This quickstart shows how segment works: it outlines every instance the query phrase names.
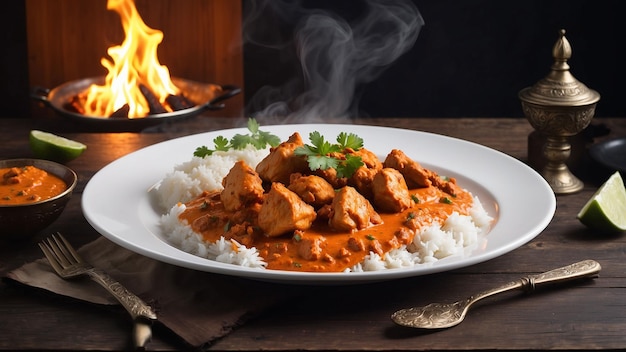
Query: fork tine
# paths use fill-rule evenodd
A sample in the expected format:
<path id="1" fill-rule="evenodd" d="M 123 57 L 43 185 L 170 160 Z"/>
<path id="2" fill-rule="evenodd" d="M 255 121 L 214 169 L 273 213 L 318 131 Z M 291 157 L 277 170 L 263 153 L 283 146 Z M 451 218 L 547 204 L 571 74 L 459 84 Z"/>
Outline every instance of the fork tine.
<path id="1" fill-rule="evenodd" d="M 57 238 L 53 235 L 46 239 L 46 243 L 48 247 L 52 252 L 55 256 L 59 265 L 65 268 L 72 264 L 68 258 L 66 251 L 62 247 Z"/>
<path id="2" fill-rule="evenodd" d="M 64 248 L 67 250 L 67 254 L 71 255 L 76 262 L 80 263 L 84 262 L 80 256 L 70 243 L 66 239 L 61 233 L 57 232 L 58 237 L 59 237 L 64 244 Z"/>
<path id="3" fill-rule="evenodd" d="M 57 260 L 56 256 L 55 255 L 47 244 L 43 242 L 42 242 L 38 244 L 44 255 L 47 259 L 49 263 L 58 274 L 60 274 L 63 269 Z"/>

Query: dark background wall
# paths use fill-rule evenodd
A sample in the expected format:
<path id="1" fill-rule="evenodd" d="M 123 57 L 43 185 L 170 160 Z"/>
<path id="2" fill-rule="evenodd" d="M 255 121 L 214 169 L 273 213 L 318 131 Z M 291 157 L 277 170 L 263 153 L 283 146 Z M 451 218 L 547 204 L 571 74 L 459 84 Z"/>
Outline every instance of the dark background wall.
<path id="1" fill-rule="evenodd" d="M 517 95 L 519 90 L 536 82 L 547 74 L 552 63 L 551 50 L 561 28 L 565 28 L 573 50 L 573 56 L 569 63 L 576 78 L 602 95 L 595 116 L 626 117 L 626 108 L 624 103 L 626 70 L 623 62 L 626 57 L 624 41 L 626 37 L 622 7 L 622 0 L 413 0 L 425 22 L 414 44 L 408 51 L 384 69 L 376 80 L 358 86 L 355 91 L 354 113 L 363 116 L 421 116 L 442 117 L 485 116 L 489 117 L 522 116 Z M 300 75 L 295 43 L 291 41 L 294 29 L 307 11 L 288 11 L 278 14 L 269 7 L 258 13 L 260 0 L 243 0 L 244 23 L 252 13 L 258 15 L 244 31 L 244 37 L 261 34 L 265 40 L 282 43 L 275 47 L 259 46 L 244 39 L 245 98 L 249 103 L 264 86 L 284 87 L 287 81 Z M 26 47 L 25 0 L 10 0 L 0 16 L 0 30 L 3 39 L 0 60 L 0 116 L 30 116 L 28 61 Z M 368 7 L 365 0 L 269 0 L 274 5 L 287 4 L 288 8 L 322 9 L 350 22 L 359 18 Z M 259 108 L 249 108 L 245 114 L 256 112 Z"/>
<path id="2" fill-rule="evenodd" d="M 623 2 L 615 0 L 526 0 L 505 1 L 493 0 L 413 0 L 425 22 L 413 47 L 392 64 L 374 81 L 357 87 L 358 114 L 363 116 L 508 117 L 523 116 L 517 95 L 520 90 L 546 76 L 553 61 L 551 52 L 561 27 L 567 30 L 566 36 L 572 45 L 573 55 L 569 62 L 572 72 L 577 79 L 602 94 L 595 116 L 626 117 L 624 79 L 626 75 L 624 42 L 626 33 L 621 6 Z M 272 48 L 246 42 L 244 64 L 247 98 L 251 99 L 264 85 L 280 86 L 298 73 L 299 62 L 294 52 L 297 45 L 293 43 Z M 277 13 L 275 9 L 267 8 L 248 30 L 263 34 L 267 41 L 272 36 L 283 44 L 289 40 L 294 28 L 305 16 L 302 12 L 291 11 L 288 17 Z M 351 22 L 366 8 L 364 1 L 316 1 L 301 1 L 301 6 L 310 9 L 322 9 L 339 16 Z M 250 15 L 251 1 L 244 0 L 244 7 Z"/>
<path id="3" fill-rule="evenodd" d="M 29 98 L 28 65 L 26 35 L 25 7 L 23 1 L 12 0 L 3 3 L 3 10 L 0 14 L 0 41 L 1 45 L 0 54 L 0 117 L 4 116 L 21 117 L 27 116 L 29 112 L 30 102 Z"/>

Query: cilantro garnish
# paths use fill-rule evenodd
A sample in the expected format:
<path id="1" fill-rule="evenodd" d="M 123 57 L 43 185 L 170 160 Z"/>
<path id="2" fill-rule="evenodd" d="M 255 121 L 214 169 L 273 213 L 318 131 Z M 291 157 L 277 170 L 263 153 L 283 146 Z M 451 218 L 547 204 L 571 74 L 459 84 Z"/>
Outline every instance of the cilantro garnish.
<path id="1" fill-rule="evenodd" d="M 267 147 L 267 145 L 274 147 L 280 144 L 280 138 L 268 132 L 260 131 L 258 122 L 254 118 L 249 118 L 247 124 L 247 128 L 252 133 L 243 135 L 239 134 L 234 135 L 230 140 L 222 136 L 215 137 L 213 141 L 214 145 L 214 149 L 211 149 L 206 146 L 197 147 L 194 152 L 194 156 L 203 157 L 210 155 L 216 151 L 227 151 L 231 149 L 242 150 L 249 144 L 253 146 L 257 149 L 263 149 Z"/>
<path id="2" fill-rule="evenodd" d="M 332 168 L 336 169 L 338 178 L 349 177 L 360 167 L 364 165 L 360 156 L 355 156 L 349 153 L 345 154 L 345 158 L 338 158 L 332 154 L 342 153 L 348 148 L 357 151 L 363 146 L 363 140 L 355 134 L 342 132 L 337 137 L 337 143 L 332 144 L 326 140 L 317 130 L 309 134 L 310 143 L 299 147 L 294 150 L 294 154 L 306 157 L 309 167 L 312 171 L 321 170 Z"/>
<path id="3" fill-rule="evenodd" d="M 352 133 L 348 134 L 344 132 L 342 132 L 337 136 L 337 141 L 341 147 L 342 146 L 345 150 L 345 148 L 350 148 L 356 151 L 357 150 L 361 149 L 363 146 L 363 139 Z"/>

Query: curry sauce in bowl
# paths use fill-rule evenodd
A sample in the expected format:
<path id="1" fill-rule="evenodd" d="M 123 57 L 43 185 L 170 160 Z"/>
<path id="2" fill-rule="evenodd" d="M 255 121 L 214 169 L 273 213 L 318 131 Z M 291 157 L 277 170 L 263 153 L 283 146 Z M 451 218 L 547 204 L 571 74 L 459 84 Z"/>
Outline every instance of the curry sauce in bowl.
<path id="1" fill-rule="evenodd" d="M 75 172 L 63 165 L 51 161 L 36 159 L 12 159 L 0 161 L 0 237 L 21 238 L 35 234 L 48 226 L 57 219 L 64 209 L 72 194 L 77 182 L 77 176 Z"/>

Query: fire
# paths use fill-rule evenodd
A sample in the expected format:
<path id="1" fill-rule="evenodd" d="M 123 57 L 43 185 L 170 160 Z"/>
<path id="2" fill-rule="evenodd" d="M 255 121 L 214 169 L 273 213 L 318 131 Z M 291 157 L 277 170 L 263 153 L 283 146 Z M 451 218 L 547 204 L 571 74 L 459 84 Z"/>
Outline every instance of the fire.
<path id="1" fill-rule="evenodd" d="M 144 23 L 137 10 L 133 0 L 108 0 L 106 9 L 116 11 L 120 16 L 125 33 L 125 39 L 121 45 L 109 47 L 107 53 L 113 59 L 102 58 L 101 63 L 108 71 L 104 85 L 91 85 L 86 92 L 86 100 L 84 105 L 85 115 L 96 116 L 109 116 L 120 109 L 128 108 L 128 118 L 144 117 L 149 114 L 150 108 L 145 96 L 141 91 L 141 86 L 148 87 L 162 105 L 169 95 L 179 95 L 179 90 L 171 81 L 168 68 L 160 63 L 157 56 L 157 48 L 163 39 L 163 32 L 150 28 Z"/>

